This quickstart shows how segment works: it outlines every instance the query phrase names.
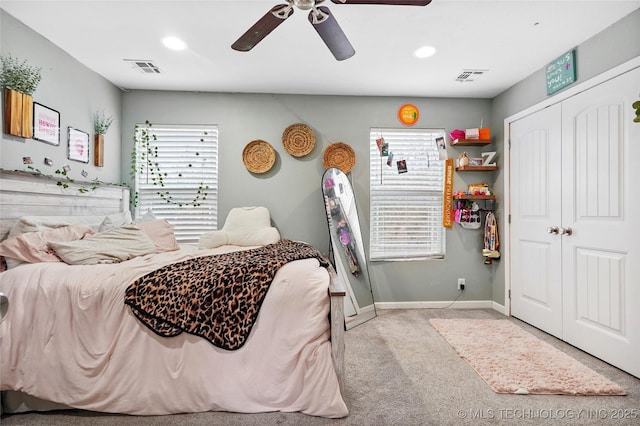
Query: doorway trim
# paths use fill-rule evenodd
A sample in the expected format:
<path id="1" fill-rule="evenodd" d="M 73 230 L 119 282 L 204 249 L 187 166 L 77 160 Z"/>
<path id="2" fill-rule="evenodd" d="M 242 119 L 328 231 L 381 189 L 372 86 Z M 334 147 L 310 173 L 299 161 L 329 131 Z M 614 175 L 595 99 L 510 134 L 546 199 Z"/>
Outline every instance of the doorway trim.
<path id="1" fill-rule="evenodd" d="M 510 177 L 510 155 L 509 144 L 511 139 L 510 128 L 511 123 L 526 116 L 558 103 L 627 72 L 636 68 L 640 67 L 640 56 L 636 56 L 630 60 L 612 68 L 598 75 L 565 90 L 554 96 L 525 109 L 504 119 L 503 146 L 503 152 L 505 156 L 505 160 L 503 165 L 504 177 L 504 188 L 503 217 L 508 219 L 504 222 L 503 233 L 505 238 L 501 243 L 505 246 L 503 262 L 505 270 L 505 283 L 504 296 L 505 304 L 503 313 L 511 317 L 511 300 L 509 296 L 511 288 L 511 276 L 510 215 L 511 196 Z"/>

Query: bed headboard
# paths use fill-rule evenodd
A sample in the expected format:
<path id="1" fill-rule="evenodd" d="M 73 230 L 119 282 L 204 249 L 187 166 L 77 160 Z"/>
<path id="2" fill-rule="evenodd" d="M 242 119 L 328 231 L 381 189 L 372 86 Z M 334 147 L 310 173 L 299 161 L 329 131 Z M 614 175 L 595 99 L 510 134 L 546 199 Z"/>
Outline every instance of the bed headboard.
<path id="1" fill-rule="evenodd" d="M 66 216 L 89 215 L 107 215 L 125 211 L 129 209 L 129 187 L 107 184 L 98 184 L 96 188 L 92 189 L 95 184 L 91 182 L 70 182 L 47 176 L 21 171 L 9 171 L 0 169 L 0 240 L 5 239 L 13 223 L 21 216 Z M 64 181 L 68 188 L 58 185 L 59 181 Z"/>

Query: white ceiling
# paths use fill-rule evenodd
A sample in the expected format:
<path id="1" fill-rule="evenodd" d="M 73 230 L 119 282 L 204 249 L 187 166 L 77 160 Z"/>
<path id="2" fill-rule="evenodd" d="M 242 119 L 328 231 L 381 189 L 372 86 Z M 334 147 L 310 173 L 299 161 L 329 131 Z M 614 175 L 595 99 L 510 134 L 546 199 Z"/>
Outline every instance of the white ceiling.
<path id="1" fill-rule="evenodd" d="M 640 7 L 640 0 L 527 1 L 523 0 L 435 0 L 425 7 L 367 5 L 340 5 L 325 1 L 356 51 L 355 57 L 340 62 L 335 60 L 307 19 L 307 11 L 295 9 L 295 13 L 248 53 L 231 50 L 231 44 L 272 7 L 287 0 L 202 0 L 198 1 L 140 0 L 127 1 L 107 0 L 0 0 L 1 8 L 119 87 L 127 89 L 268 93 L 491 98 Z M 124 59 L 151 60 L 160 68 L 161 74 L 145 74 L 131 67 Z M 167 50 L 160 41 L 167 35 L 178 36 L 188 44 L 188 49 L 178 52 Z M 478 81 L 461 83 L 454 81 L 464 69 L 489 70 Z M 432 58 L 420 59 L 413 56 L 414 50 L 425 44 L 437 47 L 437 52 Z"/>

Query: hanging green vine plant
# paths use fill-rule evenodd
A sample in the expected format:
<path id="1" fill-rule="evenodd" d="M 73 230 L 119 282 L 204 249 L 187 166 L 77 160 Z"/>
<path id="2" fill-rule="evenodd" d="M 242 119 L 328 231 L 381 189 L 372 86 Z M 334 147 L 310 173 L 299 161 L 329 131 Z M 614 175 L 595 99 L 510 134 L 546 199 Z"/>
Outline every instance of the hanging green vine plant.
<path id="1" fill-rule="evenodd" d="M 131 157 L 131 172 L 134 179 L 136 175 L 146 175 L 148 180 L 155 186 L 161 188 L 157 192 L 161 199 L 170 204 L 178 205 L 179 207 L 188 206 L 198 207 L 207 199 L 209 187 L 202 182 L 198 185 L 194 198 L 190 201 L 175 201 L 169 190 L 165 188 L 164 176 L 168 174 L 161 172 L 158 156 L 158 148 L 153 142 L 157 141 L 157 135 L 151 130 L 152 125 L 147 119 L 144 126 L 136 125 L 134 129 L 134 142 Z M 136 191 L 131 200 L 133 206 L 136 207 L 138 203 L 138 191 Z M 183 175 L 179 173 L 180 178 Z"/>
<path id="2" fill-rule="evenodd" d="M 56 185 L 66 189 L 71 188 L 71 185 L 77 186 L 77 191 L 82 194 L 97 190 L 100 185 L 106 185 L 128 187 L 127 183 L 111 183 L 103 181 L 98 178 L 94 178 L 91 182 L 78 182 L 74 179 L 70 177 L 66 169 L 55 169 L 55 175 L 50 175 L 44 174 L 41 170 L 28 164 L 27 169 L 32 175 L 45 177 L 56 180 Z M 85 185 L 90 184 L 90 187 Z"/>

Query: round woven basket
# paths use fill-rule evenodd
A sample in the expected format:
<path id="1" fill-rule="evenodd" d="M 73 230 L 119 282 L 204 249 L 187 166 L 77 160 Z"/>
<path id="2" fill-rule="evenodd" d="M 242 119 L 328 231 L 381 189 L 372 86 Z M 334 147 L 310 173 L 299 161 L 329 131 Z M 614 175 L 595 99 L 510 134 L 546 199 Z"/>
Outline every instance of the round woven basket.
<path id="1" fill-rule="evenodd" d="M 276 153 L 273 147 L 267 142 L 263 140 L 253 140 L 245 146 L 242 156 L 244 165 L 251 173 L 264 173 L 270 170 L 275 163 L 276 157 Z"/>
<path id="2" fill-rule="evenodd" d="M 302 123 L 298 123 L 288 126 L 283 133 L 282 140 L 285 150 L 294 157 L 301 157 L 310 153 L 315 146 L 316 138 L 314 131 L 307 125 Z"/>
<path id="3" fill-rule="evenodd" d="M 326 147 L 323 154 L 323 165 L 325 169 L 333 167 L 340 169 L 343 173 L 348 173 L 355 164 L 355 151 L 348 145 L 341 142 L 337 142 Z"/>

